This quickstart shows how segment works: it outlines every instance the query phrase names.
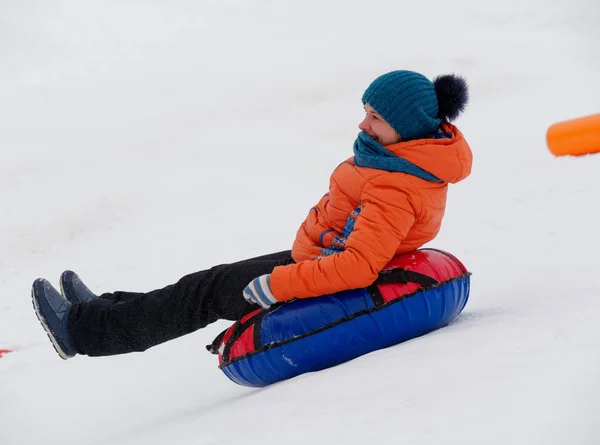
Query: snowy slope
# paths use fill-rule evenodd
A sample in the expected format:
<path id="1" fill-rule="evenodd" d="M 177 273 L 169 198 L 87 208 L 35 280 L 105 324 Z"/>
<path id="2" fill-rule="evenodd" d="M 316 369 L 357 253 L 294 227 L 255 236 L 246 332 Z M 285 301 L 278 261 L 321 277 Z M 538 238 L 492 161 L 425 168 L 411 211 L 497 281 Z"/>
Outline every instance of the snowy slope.
<path id="1" fill-rule="evenodd" d="M 600 6 L 596 0 L 535 0 L 427 2 L 312 0 L 294 2 L 259 0 L 144 1 L 2 0 L 0 8 L 0 346 L 16 350 L 0 359 L 0 444 L 329 444 L 594 444 L 600 442 L 600 288 L 597 264 L 600 156 L 554 159 L 545 147 L 545 131 L 552 122 L 600 112 L 600 30 Z M 471 299 L 462 316 L 452 326 L 334 368 L 255 391 L 227 381 L 203 346 L 228 324 L 224 322 L 136 355 L 60 361 L 32 311 L 29 293 L 31 282 L 40 275 L 56 282 L 61 271 L 72 267 L 97 291 L 151 289 L 171 283 L 187 273 L 219 263 L 289 248 L 298 224 L 326 189 L 331 170 L 350 154 L 362 112 L 360 97 L 371 79 L 392 69 L 413 69 L 432 77 L 445 72 L 460 72 L 470 81 L 472 102 L 458 123 L 475 151 L 473 175 L 451 189 L 445 227 L 431 246 L 454 252 L 473 273 Z"/>

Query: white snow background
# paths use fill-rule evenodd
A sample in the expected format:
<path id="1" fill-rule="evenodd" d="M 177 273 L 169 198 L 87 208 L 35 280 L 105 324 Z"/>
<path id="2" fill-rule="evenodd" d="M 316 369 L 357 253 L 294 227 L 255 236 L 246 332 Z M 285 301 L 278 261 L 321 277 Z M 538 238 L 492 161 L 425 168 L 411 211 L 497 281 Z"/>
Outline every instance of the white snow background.
<path id="1" fill-rule="evenodd" d="M 0 0 L 0 345 L 15 351 L 0 358 L 0 445 L 141 444 L 448 444 L 600 444 L 600 312 L 599 231 L 600 155 L 554 158 L 546 148 L 545 131 L 554 122 L 600 112 L 600 3 L 596 0 L 415 1 L 283 0 L 104 0 Z M 312 373 L 256 391 L 228 381 L 204 346 L 230 322 L 222 322 L 141 353 L 103 358 L 59 359 L 33 312 L 29 285 L 39 276 L 56 284 L 63 269 L 73 269 L 97 292 L 120 290 L 144 291 L 170 284 L 185 274 L 217 264 L 290 248 L 299 223 L 327 189 L 330 172 L 351 153 L 362 115 L 361 94 L 376 76 L 394 69 L 413 69 L 430 77 L 454 71 L 468 78 L 472 103 L 457 122 L 474 151 L 473 174 L 451 189 L 443 230 L 429 246 L 451 251 L 473 272 L 470 302 L 453 324 L 433 333 L 318 373 Z"/>

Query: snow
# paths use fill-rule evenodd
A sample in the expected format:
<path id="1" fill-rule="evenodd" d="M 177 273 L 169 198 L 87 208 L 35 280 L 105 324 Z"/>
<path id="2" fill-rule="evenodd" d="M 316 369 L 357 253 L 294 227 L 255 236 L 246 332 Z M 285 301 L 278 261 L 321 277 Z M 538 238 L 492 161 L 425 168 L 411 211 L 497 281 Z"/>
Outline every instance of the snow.
<path id="1" fill-rule="evenodd" d="M 600 285 L 597 278 L 599 156 L 554 158 L 546 148 L 545 131 L 554 122 L 599 112 L 600 4 L 595 0 L 532 0 L 427 2 L 308 0 L 302 2 L 226 0 L 118 1 L 22 0 L 0 3 L 0 348 L 15 349 L 0 358 L 0 445 L 43 444 L 329 444 L 596 444 L 600 439 Z M 452 325 L 425 336 L 318 373 L 309 374 L 256 391 L 230 383 L 204 348 L 229 322 L 222 322 L 140 354 L 62 361 L 53 350 L 32 309 L 29 289 L 35 277 L 46 277 L 56 284 L 63 269 L 75 269 L 95 291 L 148 290 L 174 282 L 182 275 L 216 264 L 289 248 L 299 223 L 327 188 L 330 172 L 350 154 L 362 111 L 360 97 L 371 79 L 392 69 L 413 69 L 429 76 L 456 71 L 468 78 L 473 101 L 457 123 L 475 151 L 473 174 L 451 189 L 443 230 L 429 246 L 451 251 L 473 272 L 471 298 L 463 314 Z"/>

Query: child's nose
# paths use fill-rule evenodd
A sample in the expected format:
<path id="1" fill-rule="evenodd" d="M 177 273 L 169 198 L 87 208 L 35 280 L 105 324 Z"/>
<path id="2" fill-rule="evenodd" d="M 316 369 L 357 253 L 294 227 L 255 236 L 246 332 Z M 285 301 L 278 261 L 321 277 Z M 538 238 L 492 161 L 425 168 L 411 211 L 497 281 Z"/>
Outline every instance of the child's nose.
<path id="1" fill-rule="evenodd" d="M 367 131 L 369 128 L 366 117 L 361 123 L 360 121 L 358 128 L 363 131 Z"/>

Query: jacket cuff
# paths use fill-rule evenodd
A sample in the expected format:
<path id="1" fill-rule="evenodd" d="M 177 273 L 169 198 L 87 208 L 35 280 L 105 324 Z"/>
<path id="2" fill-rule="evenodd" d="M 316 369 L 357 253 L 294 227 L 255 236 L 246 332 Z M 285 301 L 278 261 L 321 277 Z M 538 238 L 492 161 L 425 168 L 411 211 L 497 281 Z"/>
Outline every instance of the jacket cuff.
<path id="1" fill-rule="evenodd" d="M 271 292 L 277 301 L 282 302 L 290 300 L 294 298 L 294 294 L 291 283 L 291 264 L 286 266 L 279 266 L 274 268 L 271 274 L 270 279 Z"/>

